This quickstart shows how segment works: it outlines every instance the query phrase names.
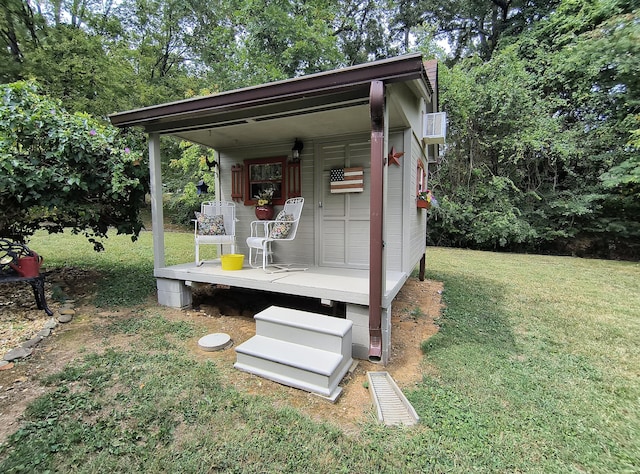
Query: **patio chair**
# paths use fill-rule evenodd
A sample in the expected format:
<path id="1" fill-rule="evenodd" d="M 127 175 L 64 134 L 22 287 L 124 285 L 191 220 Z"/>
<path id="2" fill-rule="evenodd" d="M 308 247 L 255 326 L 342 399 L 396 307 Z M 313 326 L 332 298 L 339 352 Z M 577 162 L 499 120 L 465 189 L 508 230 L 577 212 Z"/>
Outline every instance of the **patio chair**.
<path id="1" fill-rule="evenodd" d="M 295 239 L 300 218 L 304 202 L 304 198 L 299 197 L 288 199 L 285 203 L 283 210 L 278 214 L 274 220 L 260 220 L 251 222 L 251 236 L 246 239 L 247 244 L 249 248 L 249 264 L 254 268 L 260 268 L 258 258 L 262 254 L 262 266 L 263 270 L 267 271 L 267 266 L 273 262 L 273 255 L 271 247 L 272 242 L 277 242 L 281 243 L 293 241 Z"/>
<path id="2" fill-rule="evenodd" d="M 222 245 L 231 245 L 231 253 L 235 253 L 235 227 L 236 223 L 235 208 L 235 203 L 222 201 L 209 201 L 201 203 L 201 211 L 196 213 L 194 237 L 195 235 L 195 262 L 197 267 L 205 263 L 199 259 L 199 246 L 203 244 L 215 244 L 220 245 L 219 251 L 219 255 L 222 255 Z"/>

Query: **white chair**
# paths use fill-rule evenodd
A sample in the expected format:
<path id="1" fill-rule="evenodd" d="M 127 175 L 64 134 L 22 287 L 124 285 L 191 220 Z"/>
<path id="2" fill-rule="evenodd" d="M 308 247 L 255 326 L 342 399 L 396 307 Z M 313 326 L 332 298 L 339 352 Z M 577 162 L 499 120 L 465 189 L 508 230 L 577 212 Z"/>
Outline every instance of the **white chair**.
<path id="1" fill-rule="evenodd" d="M 201 209 L 200 213 L 196 213 L 195 226 L 195 258 L 196 266 L 199 266 L 204 262 L 199 260 L 199 246 L 203 244 L 216 244 L 220 246 L 218 255 L 222 255 L 222 245 L 231 245 L 231 253 L 235 253 L 235 228 L 236 224 L 235 203 L 231 202 L 217 201 L 210 201 L 201 203 Z"/>
<path id="2" fill-rule="evenodd" d="M 276 216 L 275 220 L 260 220 L 251 222 L 251 236 L 246 239 L 247 244 L 249 248 L 249 262 L 252 268 L 260 268 L 258 258 L 262 253 L 262 268 L 266 271 L 267 266 L 273 262 L 271 246 L 272 242 L 289 242 L 295 239 L 304 202 L 304 198 L 299 197 L 288 199 L 285 203 L 283 210 Z"/>

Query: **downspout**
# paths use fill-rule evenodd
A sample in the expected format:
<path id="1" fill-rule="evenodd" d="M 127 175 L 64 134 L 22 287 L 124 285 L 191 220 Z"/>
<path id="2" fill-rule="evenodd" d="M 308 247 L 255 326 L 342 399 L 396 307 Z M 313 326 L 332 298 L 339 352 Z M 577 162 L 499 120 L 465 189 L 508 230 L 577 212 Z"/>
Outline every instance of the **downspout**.
<path id="1" fill-rule="evenodd" d="M 382 81 L 372 81 L 370 88 L 371 145 L 370 210 L 370 238 L 369 301 L 369 360 L 375 362 L 381 361 L 382 351 L 381 309 L 382 299 L 383 277 L 382 271 L 383 267 L 383 183 L 384 159 L 384 85 Z"/>

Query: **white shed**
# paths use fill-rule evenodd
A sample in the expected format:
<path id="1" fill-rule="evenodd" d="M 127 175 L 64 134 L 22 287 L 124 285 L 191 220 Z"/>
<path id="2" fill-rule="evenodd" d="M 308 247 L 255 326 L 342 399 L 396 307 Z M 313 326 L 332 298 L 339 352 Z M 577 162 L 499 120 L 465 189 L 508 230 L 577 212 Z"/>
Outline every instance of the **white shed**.
<path id="1" fill-rule="evenodd" d="M 118 127 L 142 126 L 149 135 L 155 273 L 160 304 L 179 307 L 191 305 L 191 288 L 194 283 L 216 284 L 317 298 L 327 305 L 338 303 L 344 307 L 344 316 L 353 322 L 353 357 L 387 362 L 390 354 L 392 301 L 418 264 L 424 277 L 427 212 L 418 206 L 417 194 L 426 187 L 428 165 L 438 157 L 438 140 L 423 138 L 425 115 L 437 112 L 437 63 L 413 54 L 261 85 L 114 114 L 109 119 Z M 306 271 L 268 272 L 247 266 L 237 271 L 223 271 L 219 264 L 196 265 L 192 259 L 180 265 L 165 266 L 159 136 L 171 135 L 216 149 L 219 181 L 216 197 L 236 202 L 236 253 L 249 254 L 245 239 L 255 218 L 253 194 L 265 180 L 277 183 L 276 210 L 288 197 L 301 196 L 306 199 L 295 241 L 274 244 L 274 261 L 299 265 Z M 362 177 L 362 187 L 336 193 L 341 172 L 352 172 Z M 278 170 L 265 178 L 262 171 Z M 299 158 L 292 156 L 302 146 Z"/>

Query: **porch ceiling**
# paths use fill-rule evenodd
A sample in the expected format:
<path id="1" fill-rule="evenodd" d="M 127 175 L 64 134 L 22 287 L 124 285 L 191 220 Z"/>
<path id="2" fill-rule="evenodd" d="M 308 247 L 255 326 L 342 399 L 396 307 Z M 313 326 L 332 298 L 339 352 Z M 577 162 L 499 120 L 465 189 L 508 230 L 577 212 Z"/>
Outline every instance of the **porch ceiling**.
<path id="1" fill-rule="evenodd" d="M 370 130 L 369 108 L 367 103 L 348 107 L 329 110 L 300 112 L 286 116 L 260 117 L 248 119 L 240 123 L 222 124 L 218 126 L 181 131 L 172 134 L 189 141 L 205 145 L 220 150 L 230 147 L 239 146 L 255 145 L 273 142 L 288 141 L 293 142 L 294 137 L 304 140 L 314 137 L 338 135 L 348 133 L 366 132 Z"/>

